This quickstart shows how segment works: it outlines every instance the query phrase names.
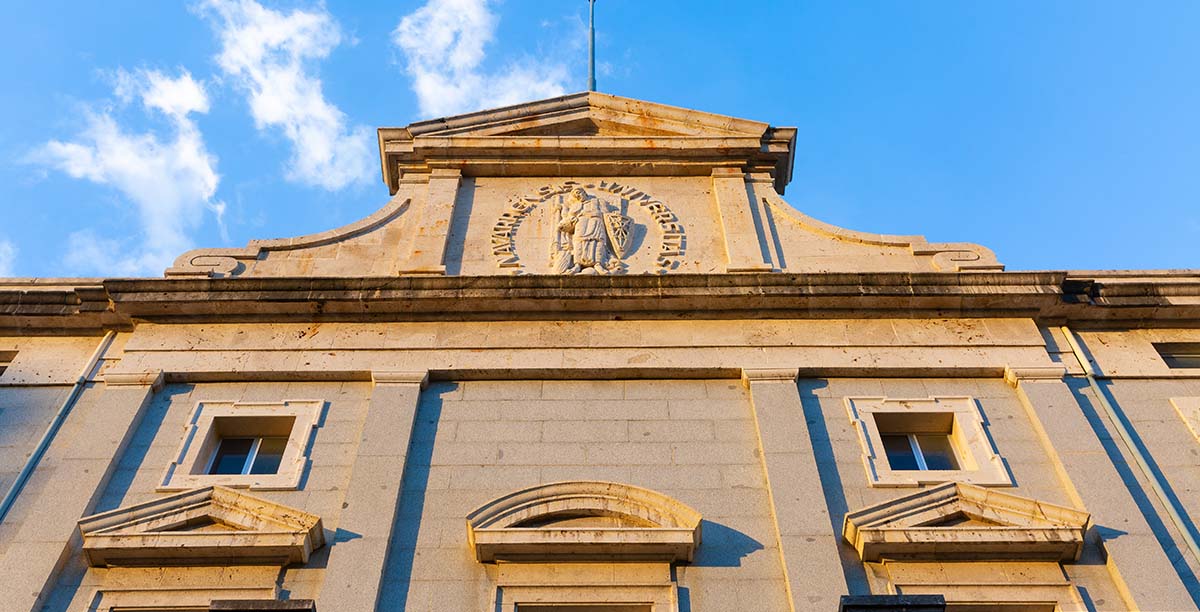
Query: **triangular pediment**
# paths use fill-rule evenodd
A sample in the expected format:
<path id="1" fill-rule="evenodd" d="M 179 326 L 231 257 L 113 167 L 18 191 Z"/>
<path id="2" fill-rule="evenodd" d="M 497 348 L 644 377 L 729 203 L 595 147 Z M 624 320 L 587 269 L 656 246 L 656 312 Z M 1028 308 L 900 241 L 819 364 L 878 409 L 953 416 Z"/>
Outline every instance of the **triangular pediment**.
<path id="1" fill-rule="evenodd" d="M 491 137 L 536 136 L 540 137 L 601 136 L 626 137 L 762 137 L 769 126 L 764 123 L 594 92 L 585 92 L 557 98 L 450 117 L 418 122 L 408 126 L 407 130 L 412 137 Z"/>
<path id="2" fill-rule="evenodd" d="M 1077 558 L 1091 517 L 1085 512 L 970 484 L 951 482 L 853 512 L 846 516 L 843 528 L 844 539 L 853 545 L 864 561 L 877 561 L 883 558 L 940 560 L 1045 559 L 1067 560 Z"/>
<path id="3" fill-rule="evenodd" d="M 131 565 L 191 565 L 306 562 L 310 553 L 324 544 L 321 519 L 314 515 L 222 486 L 211 486 L 87 517 L 78 522 L 84 551 L 93 566 Z"/>

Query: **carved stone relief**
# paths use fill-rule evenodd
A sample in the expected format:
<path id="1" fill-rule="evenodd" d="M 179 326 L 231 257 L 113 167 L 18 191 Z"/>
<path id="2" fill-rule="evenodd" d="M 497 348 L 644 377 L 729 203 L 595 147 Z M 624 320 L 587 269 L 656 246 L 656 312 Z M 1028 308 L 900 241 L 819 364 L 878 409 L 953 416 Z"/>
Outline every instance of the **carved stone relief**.
<path id="1" fill-rule="evenodd" d="M 624 260 L 634 248 L 633 231 L 640 226 L 629 214 L 630 209 L 644 211 L 657 227 L 660 237 L 655 265 L 657 273 L 664 273 L 678 267 L 686 246 L 686 235 L 682 223 L 664 203 L 635 188 L 608 181 L 585 183 L 567 181 L 561 184 L 544 186 L 533 196 L 518 197 L 510 201 L 491 230 L 490 247 L 498 268 L 517 274 L 527 273 L 524 263 L 516 251 L 514 239 L 517 231 L 530 212 L 541 206 L 546 206 L 554 227 L 554 235 L 548 246 L 547 273 L 568 275 L 583 274 L 624 274 L 628 268 Z"/>

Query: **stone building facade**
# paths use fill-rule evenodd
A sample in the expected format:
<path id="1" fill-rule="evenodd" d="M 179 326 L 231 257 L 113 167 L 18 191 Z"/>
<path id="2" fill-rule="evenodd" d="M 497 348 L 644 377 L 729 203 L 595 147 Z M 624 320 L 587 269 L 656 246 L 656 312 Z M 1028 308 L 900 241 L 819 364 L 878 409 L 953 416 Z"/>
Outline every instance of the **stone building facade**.
<path id="1" fill-rule="evenodd" d="M 843 610 L 1195 610 L 1200 597 L 1196 520 L 1200 510 L 1200 272 L 1008 272 L 984 246 L 851 231 L 806 216 L 783 201 L 796 145 L 795 130 L 593 92 L 378 131 L 387 203 L 367 219 L 320 234 L 184 253 L 161 279 L 0 279 L 0 609 L 16 611 L 309 610 L 335 611 L 686 612 Z"/>

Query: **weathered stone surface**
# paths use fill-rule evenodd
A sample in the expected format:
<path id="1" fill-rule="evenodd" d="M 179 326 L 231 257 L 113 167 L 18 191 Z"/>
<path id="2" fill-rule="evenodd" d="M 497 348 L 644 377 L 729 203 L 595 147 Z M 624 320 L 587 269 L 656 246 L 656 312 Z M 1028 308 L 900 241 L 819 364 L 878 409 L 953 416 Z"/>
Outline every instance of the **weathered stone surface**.
<path id="1" fill-rule="evenodd" d="M 186 253 L 159 279 L 9 279 L 0 288 L 0 486 L 30 476 L 0 521 L 0 585 L 5 609 L 56 612 L 85 609 L 522 610 L 574 604 L 623 612 L 833 609 L 888 610 L 1007 605 L 1040 610 L 1194 609 L 1200 601 L 1200 562 L 1191 546 L 1200 505 L 1200 370 L 1163 359 L 1162 344 L 1200 343 L 1200 272 L 1007 272 L 984 246 L 860 232 L 829 226 L 792 208 L 780 197 L 791 176 L 796 130 L 590 92 L 379 131 L 383 178 L 393 197 L 366 219 L 318 234 Z M 918 433 L 946 436 L 958 470 L 892 469 L 876 419 L 904 421 L 909 453 L 923 453 Z M 181 504 L 170 482 L 256 488 L 214 511 L 211 499 Z M 121 517 L 124 560 L 96 552 L 97 517 Z M 494 522 L 467 524 L 480 507 L 498 510 Z M 228 408 L 221 420 L 201 421 L 215 405 Z"/>

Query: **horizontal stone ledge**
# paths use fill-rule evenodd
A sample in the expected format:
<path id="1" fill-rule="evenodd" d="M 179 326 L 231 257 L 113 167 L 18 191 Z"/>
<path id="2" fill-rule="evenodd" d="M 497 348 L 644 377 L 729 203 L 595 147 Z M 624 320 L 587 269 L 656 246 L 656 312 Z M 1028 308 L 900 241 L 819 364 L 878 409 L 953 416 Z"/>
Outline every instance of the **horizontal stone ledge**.
<path id="1" fill-rule="evenodd" d="M 735 367 L 655 367 L 507 368 L 439 368 L 429 370 L 428 381 L 517 380 L 560 380 L 567 381 L 592 380 L 740 380 L 744 369 Z M 278 382 L 371 382 L 374 376 L 370 370 L 334 370 L 323 367 L 314 369 L 216 371 L 212 370 L 180 370 L 164 372 L 164 382 L 171 383 Z M 1005 372 L 1003 366 L 935 367 L 915 367 L 808 367 L 794 370 L 799 378 L 1001 378 Z"/>

